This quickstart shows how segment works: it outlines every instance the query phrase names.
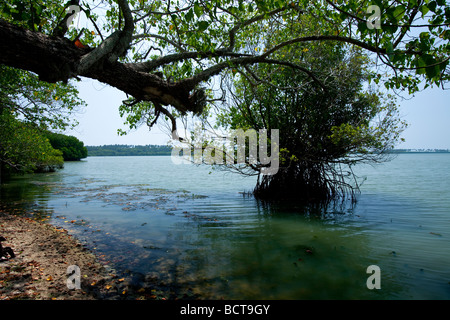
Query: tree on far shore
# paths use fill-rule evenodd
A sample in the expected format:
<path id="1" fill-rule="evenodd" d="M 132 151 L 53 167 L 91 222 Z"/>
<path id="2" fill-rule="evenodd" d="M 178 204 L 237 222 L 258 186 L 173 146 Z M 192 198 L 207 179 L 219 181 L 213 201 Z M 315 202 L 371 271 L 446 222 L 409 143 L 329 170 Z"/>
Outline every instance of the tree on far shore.
<path id="1" fill-rule="evenodd" d="M 76 110 L 85 104 L 77 96 L 78 92 L 72 85 L 63 83 L 53 84 L 39 81 L 38 77 L 30 72 L 0 65 L 0 175 L 9 175 L 15 173 L 24 173 L 53 171 L 63 166 L 63 152 L 53 148 L 46 136 L 47 130 L 63 130 L 68 127 L 72 127 L 77 124 L 71 117 Z"/>
<path id="2" fill-rule="evenodd" d="M 22 121 L 18 120 L 4 109 L 0 117 L 0 134 L 1 138 L 0 145 L 0 163 L 1 167 L 0 178 L 0 182 L 3 175 L 8 175 L 14 173 L 49 172 L 63 167 L 63 161 L 62 152 L 53 148 L 46 137 L 37 129 L 31 125 Z"/>
<path id="3" fill-rule="evenodd" d="M 47 132 L 45 135 L 54 149 L 61 151 L 64 159 L 64 161 L 78 161 L 88 156 L 88 152 L 86 147 L 85 147 L 83 142 L 79 140 L 75 137 L 57 133 Z"/>

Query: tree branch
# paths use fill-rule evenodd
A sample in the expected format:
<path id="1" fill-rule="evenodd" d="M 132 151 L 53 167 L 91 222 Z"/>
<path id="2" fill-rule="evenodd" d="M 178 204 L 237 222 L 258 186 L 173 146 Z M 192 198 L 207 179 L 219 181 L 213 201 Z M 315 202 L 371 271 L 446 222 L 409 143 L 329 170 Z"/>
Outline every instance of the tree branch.
<path id="1" fill-rule="evenodd" d="M 234 52 L 218 50 L 214 52 L 185 52 L 170 54 L 161 57 L 156 59 L 138 63 L 130 63 L 129 65 L 136 69 L 135 70 L 143 72 L 150 72 L 161 66 L 172 63 L 186 60 L 191 59 L 203 58 L 224 57 L 253 57 L 252 55 L 236 53 Z"/>
<path id="2" fill-rule="evenodd" d="M 170 44 L 179 50 L 183 52 L 187 51 L 183 48 L 183 47 L 171 40 L 167 38 L 157 34 L 147 33 L 143 33 L 145 34 L 140 34 L 132 36 L 132 38 L 133 40 L 145 38 L 154 38 L 162 40 Z"/>
<path id="3" fill-rule="evenodd" d="M 89 52 L 91 49 L 82 49 L 75 46 L 69 39 L 50 37 L 38 32 L 34 32 L 12 24 L 0 19 L 0 50 L 0 63 L 14 67 L 34 72 L 39 75 L 41 80 L 49 82 L 66 81 L 70 78 L 76 75 L 76 66 L 81 56 Z"/>
<path id="4" fill-rule="evenodd" d="M 136 70 L 132 64 L 124 64 L 117 62 L 111 62 L 103 58 L 101 67 L 91 65 L 91 68 L 80 68 L 80 61 L 90 55 L 94 50 L 87 48 L 78 48 L 69 39 L 49 37 L 43 34 L 25 29 L 0 19 L 0 63 L 14 67 L 34 72 L 39 75 L 40 80 L 52 83 L 59 81 L 64 81 L 77 76 L 83 76 L 101 81 L 114 87 L 138 99 L 148 101 L 157 102 L 163 105 L 172 105 L 181 112 L 185 112 L 198 110 L 197 101 L 193 91 L 195 87 L 185 83 L 172 84 L 155 75 Z M 97 60 L 104 56 L 98 58 L 93 56 L 92 60 Z M 106 43 L 102 45 L 113 45 L 111 40 L 111 44 Z"/>
<path id="5" fill-rule="evenodd" d="M 204 70 L 193 77 L 182 80 L 180 82 L 190 87 L 194 87 L 200 83 L 207 80 L 212 77 L 218 74 L 222 71 L 235 65 L 241 65 L 243 66 L 257 63 L 261 63 L 283 65 L 295 69 L 299 70 L 305 73 L 313 79 L 317 83 L 326 91 L 326 87 L 312 72 L 305 68 L 295 64 L 289 62 L 272 59 L 266 59 L 264 55 L 259 56 L 242 57 L 232 59 L 217 64 L 209 68 Z"/>
<path id="6" fill-rule="evenodd" d="M 226 48 L 227 51 L 231 51 L 234 49 L 236 32 L 243 27 L 247 26 L 253 23 L 264 19 L 268 16 L 272 16 L 276 14 L 286 10 L 290 8 L 287 7 L 283 7 L 283 8 L 276 9 L 268 13 L 263 14 L 259 15 L 245 21 L 237 23 L 229 32 L 229 36 L 230 42 L 228 48 Z"/>
<path id="7" fill-rule="evenodd" d="M 336 41 L 348 43 L 353 44 L 372 52 L 380 54 L 387 54 L 386 49 L 381 48 L 370 45 L 362 41 L 349 37 L 342 36 L 336 35 L 323 35 L 319 36 L 311 36 L 295 38 L 281 43 L 275 46 L 271 49 L 262 54 L 262 57 L 266 57 L 280 49 L 289 45 L 302 42 L 319 41 Z"/>
<path id="8" fill-rule="evenodd" d="M 130 46 L 134 29 L 134 22 L 127 0 L 117 0 L 119 7 L 123 14 L 125 19 L 125 24 L 123 30 L 115 31 L 96 48 L 81 58 L 78 68 L 78 73 L 83 74 L 93 67 L 99 68 L 103 68 L 103 60 L 107 59 L 111 63 L 115 62 L 120 57 L 124 55 Z"/>

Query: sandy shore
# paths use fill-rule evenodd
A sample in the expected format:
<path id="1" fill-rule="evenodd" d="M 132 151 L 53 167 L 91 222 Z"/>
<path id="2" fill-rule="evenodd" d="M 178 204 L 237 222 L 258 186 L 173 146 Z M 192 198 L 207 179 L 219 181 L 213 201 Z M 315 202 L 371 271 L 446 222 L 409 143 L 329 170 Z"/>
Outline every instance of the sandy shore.
<path id="1" fill-rule="evenodd" d="M 108 299 L 118 299 L 127 292 L 123 285 L 124 280 L 108 272 L 98 261 L 94 255 L 64 230 L 29 218 L 15 216 L 4 212 L 0 212 L 0 236 L 6 237 L 6 241 L 2 242 L 3 247 L 10 246 L 14 251 L 17 257 L 10 259 L 3 259 L 0 263 L 0 300 L 24 299 L 29 300 L 85 300 Z M 79 266 L 80 274 L 80 286 L 77 290 L 75 280 L 71 282 L 75 288 L 69 288 L 67 284 L 69 278 L 74 279 L 74 275 L 67 274 L 69 266 Z"/>

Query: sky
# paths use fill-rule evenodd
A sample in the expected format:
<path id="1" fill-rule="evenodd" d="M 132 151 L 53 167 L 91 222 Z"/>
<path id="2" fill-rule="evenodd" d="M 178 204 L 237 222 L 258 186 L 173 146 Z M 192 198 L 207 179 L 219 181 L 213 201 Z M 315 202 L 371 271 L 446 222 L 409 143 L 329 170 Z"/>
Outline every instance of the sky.
<path id="1" fill-rule="evenodd" d="M 118 108 L 126 96 L 123 92 L 92 79 L 83 78 L 83 80 L 77 84 L 80 92 L 80 97 L 87 103 L 87 107 L 82 112 L 75 115 L 79 123 L 76 129 L 65 133 L 76 137 L 88 146 L 95 146 L 112 144 L 145 145 L 153 144 L 166 145 L 170 137 L 156 126 L 150 130 L 145 126 L 124 136 L 117 135 L 117 129 L 128 129 L 123 123 L 124 119 L 120 117 Z M 444 90 L 436 88 L 429 88 L 403 100 L 398 100 L 402 119 L 406 120 L 409 125 L 402 135 L 406 141 L 398 145 L 397 148 L 414 149 L 450 149 L 450 90 Z"/>
<path id="2" fill-rule="evenodd" d="M 407 141 L 398 147 L 403 148 L 412 149 L 416 148 L 433 149 L 450 149 L 450 90 L 445 90 L 437 88 L 428 88 L 423 91 L 418 93 L 414 96 L 399 102 L 402 118 L 408 122 L 409 126 L 404 132 L 403 137 Z"/>
<path id="3" fill-rule="evenodd" d="M 155 126 L 151 131 L 145 126 L 131 132 L 124 136 L 119 136 L 116 130 L 121 129 L 128 131 L 128 127 L 124 125 L 124 119 L 119 116 L 119 107 L 123 101 L 128 97 L 123 92 L 110 86 L 88 78 L 82 78 L 82 81 L 77 83 L 80 98 L 84 100 L 88 106 L 81 112 L 74 115 L 79 124 L 75 129 L 65 133 L 76 137 L 88 146 L 95 146 L 115 144 L 136 145 L 147 145 L 151 144 L 164 145 L 169 141 L 169 137 Z"/>

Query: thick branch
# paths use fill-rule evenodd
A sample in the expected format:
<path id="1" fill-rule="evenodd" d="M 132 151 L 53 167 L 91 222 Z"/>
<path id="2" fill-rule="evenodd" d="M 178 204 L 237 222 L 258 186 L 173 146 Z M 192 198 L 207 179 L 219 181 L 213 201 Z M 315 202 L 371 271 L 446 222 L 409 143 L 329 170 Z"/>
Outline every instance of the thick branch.
<path id="1" fill-rule="evenodd" d="M 34 72 L 39 75 L 41 80 L 49 82 L 66 81 L 70 78 L 76 76 L 75 69 L 80 57 L 89 52 L 89 49 L 83 49 L 77 48 L 70 40 L 63 38 L 49 37 L 41 33 L 31 31 L 12 24 L 0 19 L 0 52 L 0 63 L 14 67 Z"/>
<path id="2" fill-rule="evenodd" d="M 149 101 L 163 105 L 170 105 L 182 112 L 195 111 L 197 107 L 196 103 L 191 94 L 195 87 L 187 84 L 179 83 L 170 83 L 153 74 L 136 71 L 131 65 L 116 62 L 114 63 L 105 63 L 102 69 L 92 69 L 81 75 L 90 78 L 95 79 L 108 84 L 140 100 Z"/>
<path id="3" fill-rule="evenodd" d="M 143 72 L 150 72 L 161 66 L 190 59 L 204 58 L 223 57 L 232 57 L 236 58 L 243 57 L 247 57 L 249 58 L 254 56 L 246 54 L 241 54 L 233 52 L 218 50 L 214 52 L 186 52 L 170 54 L 160 57 L 156 59 L 138 63 L 134 63 L 130 64 L 137 70 Z"/>
<path id="4" fill-rule="evenodd" d="M 125 55 L 131 43 L 134 29 L 134 22 L 127 0 L 117 0 L 119 6 L 125 18 L 125 24 L 124 29 L 113 33 L 94 50 L 81 58 L 78 68 L 78 73 L 83 74 L 95 66 L 98 67 L 102 67 L 103 60 L 107 59 L 107 61 L 111 63 L 115 61 L 121 56 Z"/>
<path id="5" fill-rule="evenodd" d="M 33 72 L 39 75 L 40 79 L 47 82 L 67 81 L 71 78 L 78 76 L 84 76 L 101 81 L 141 100 L 156 102 L 162 105 L 172 105 L 181 112 L 196 111 L 199 107 L 195 98 L 195 87 L 185 83 L 171 84 L 155 75 L 138 71 L 130 64 L 125 64 L 103 60 L 101 67 L 95 65 L 91 68 L 79 69 L 80 61 L 94 51 L 88 48 L 82 49 L 75 46 L 70 40 L 63 38 L 50 37 L 40 33 L 27 30 L 0 19 L 0 63 Z"/>
<path id="6" fill-rule="evenodd" d="M 258 63 L 263 63 L 277 65 L 283 65 L 300 71 L 305 73 L 326 91 L 325 85 L 309 70 L 293 63 L 272 59 L 267 59 L 262 55 L 260 56 L 243 57 L 231 59 L 215 65 L 209 68 L 204 70 L 193 77 L 181 81 L 179 82 L 183 83 L 188 86 L 193 87 L 204 81 L 205 81 L 218 74 L 222 71 L 233 66 L 237 66 L 239 65 L 244 66 L 253 64 Z"/>
<path id="7" fill-rule="evenodd" d="M 96 65 L 98 66 L 100 61 L 108 57 L 114 50 L 120 40 L 121 36 L 121 31 L 117 31 L 112 34 L 96 48 L 89 53 L 83 56 L 80 60 L 79 66 L 78 67 L 77 72 L 81 74 L 85 73 L 94 66 Z M 115 61 L 111 58 L 109 61 Z"/>

